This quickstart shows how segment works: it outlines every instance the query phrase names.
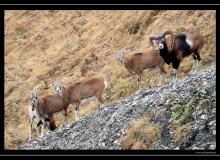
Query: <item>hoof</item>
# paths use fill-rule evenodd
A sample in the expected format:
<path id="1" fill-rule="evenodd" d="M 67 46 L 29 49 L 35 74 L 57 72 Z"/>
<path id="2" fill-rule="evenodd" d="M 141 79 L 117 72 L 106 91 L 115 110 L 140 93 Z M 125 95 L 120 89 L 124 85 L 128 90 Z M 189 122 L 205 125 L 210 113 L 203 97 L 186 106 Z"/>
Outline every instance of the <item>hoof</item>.
<path id="1" fill-rule="evenodd" d="M 101 105 L 99 108 L 102 109 L 100 108 L 104 108 L 104 105 Z"/>
<path id="2" fill-rule="evenodd" d="M 58 131 L 60 131 L 64 128 L 62 127 L 63 126 L 59 127 Z"/>
<path id="3" fill-rule="evenodd" d="M 70 129 L 71 124 L 70 126 L 70 124 L 66 126 L 66 129 Z"/>
<path id="4" fill-rule="evenodd" d="M 197 70 L 194 70 L 193 74 L 197 73 Z"/>
<path id="5" fill-rule="evenodd" d="M 193 69 L 195 70 L 190 70 L 189 75 L 192 75 L 196 73 L 197 71 L 197 69 Z"/>
<path id="6" fill-rule="evenodd" d="M 60 129 L 61 127 L 61 129 L 65 128 L 65 125 L 61 125 Z"/>
<path id="7" fill-rule="evenodd" d="M 178 80 L 176 79 L 172 79 L 171 82 L 174 83 Z"/>
<path id="8" fill-rule="evenodd" d="M 194 73 L 194 71 L 190 71 L 189 74 L 189 75 L 193 75 Z"/>
<path id="9" fill-rule="evenodd" d="M 137 94 L 141 92 L 141 90 L 139 89 L 134 93 Z"/>
<path id="10" fill-rule="evenodd" d="M 172 76 L 171 80 L 172 82 L 176 82 L 177 78 L 176 76 Z"/>

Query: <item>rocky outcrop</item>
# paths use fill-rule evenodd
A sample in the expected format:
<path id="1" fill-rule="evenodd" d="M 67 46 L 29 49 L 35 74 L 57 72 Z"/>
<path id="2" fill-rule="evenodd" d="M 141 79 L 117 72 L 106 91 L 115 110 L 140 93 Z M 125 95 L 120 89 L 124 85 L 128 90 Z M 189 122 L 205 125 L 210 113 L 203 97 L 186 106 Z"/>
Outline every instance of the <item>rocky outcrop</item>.
<path id="1" fill-rule="evenodd" d="M 81 149 L 85 150 L 98 149 L 105 149 L 109 150 L 114 149 L 121 149 L 120 146 L 121 137 L 125 134 L 127 129 L 139 118 L 145 115 L 151 116 L 151 122 L 160 126 L 161 131 L 161 135 L 159 140 L 153 144 L 153 149 L 216 149 L 216 68 L 215 63 L 207 69 L 190 76 L 179 79 L 174 83 L 170 83 L 142 91 L 113 104 L 109 104 L 98 110 L 89 114 L 89 115 L 75 123 L 71 124 L 68 129 L 57 130 L 43 137 L 21 145 L 19 149 L 71 149 Z M 179 119 L 175 119 L 173 115 L 173 109 L 176 105 L 180 105 L 186 108 L 188 108 L 185 116 L 182 115 Z M 175 130 L 183 126 L 187 126 L 187 134 L 180 139 L 176 139 L 177 136 Z"/>

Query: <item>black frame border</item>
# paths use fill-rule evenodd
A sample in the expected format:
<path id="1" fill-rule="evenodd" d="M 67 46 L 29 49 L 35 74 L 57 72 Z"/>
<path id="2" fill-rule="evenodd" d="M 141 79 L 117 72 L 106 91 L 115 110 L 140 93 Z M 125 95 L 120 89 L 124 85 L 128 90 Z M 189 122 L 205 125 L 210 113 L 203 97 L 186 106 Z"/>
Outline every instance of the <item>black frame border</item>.
<path id="1" fill-rule="evenodd" d="M 86 4 L 35 4 L 37 5 L 29 4 L 21 4 L 23 5 L 17 4 L 18 5 L 12 4 L 14 5 L 1 5 L 0 14 L 2 18 L 1 29 L 3 43 L 1 43 L 2 47 L 1 48 L 3 53 L 0 55 L 4 55 L 4 11 L 7 10 L 156 10 L 212 10 L 216 10 L 216 28 L 217 30 L 219 16 L 218 15 L 219 12 L 216 5 L 209 5 L 205 4 L 197 5 L 186 4 L 182 5 L 172 4 L 174 5 L 160 4 L 155 5 L 149 4 L 112 4 L 108 5 L 104 4 L 90 4 L 92 5 Z M 1 134 L 2 145 L 0 154 L 5 155 L 29 155 L 36 156 L 41 154 L 46 155 L 57 155 L 55 156 L 62 155 L 119 155 L 142 156 L 146 156 L 161 155 L 166 156 L 171 155 L 184 156 L 182 155 L 190 156 L 188 155 L 201 156 L 212 156 L 220 154 L 218 150 L 213 151 L 207 150 L 137 150 L 79 150 L 27 150 L 4 150 L 4 134 Z M 4 107 L 0 108 L 3 110 L 0 114 L 2 124 L 1 125 L 2 133 L 4 133 Z M 216 148 L 220 148 L 218 146 L 219 143 L 217 142 L 218 138 L 216 136 Z M 217 44 L 216 49 L 216 53 L 219 47 Z M 4 64 L 4 57 L 0 60 L 3 60 L 2 64 Z M 2 73 L 4 73 L 4 67 L 2 67 Z M 4 106 L 4 101 L 0 101 L 3 102 L 2 106 Z M 217 37 L 216 35 L 216 45 L 217 43 Z M 216 67 L 218 64 L 216 61 Z M 4 96 L 4 92 L 3 94 L 2 98 Z M 217 60 L 217 53 L 216 57 Z M 3 83 L 4 85 L 4 80 Z"/>

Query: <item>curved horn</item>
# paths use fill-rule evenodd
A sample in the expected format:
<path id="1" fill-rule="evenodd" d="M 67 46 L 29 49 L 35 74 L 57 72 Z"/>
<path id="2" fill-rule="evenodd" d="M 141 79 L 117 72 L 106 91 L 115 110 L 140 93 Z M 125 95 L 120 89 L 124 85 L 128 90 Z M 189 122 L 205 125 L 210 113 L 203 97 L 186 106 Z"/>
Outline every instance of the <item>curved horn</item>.
<path id="1" fill-rule="evenodd" d="M 175 37 L 173 32 L 171 31 L 166 31 L 162 34 L 162 38 L 163 37 L 167 40 L 169 39 L 165 37 L 167 36 L 165 35 L 170 35 L 171 37 L 171 43 L 167 41 L 166 42 L 169 52 L 172 50 L 173 50 L 174 44 L 174 39 Z"/>
<path id="2" fill-rule="evenodd" d="M 50 86 L 48 87 L 53 87 L 54 85 L 54 83 L 52 83 L 48 85 Z"/>
<path id="3" fill-rule="evenodd" d="M 122 52 L 118 52 L 120 53 L 124 55 L 124 54 L 126 50 L 124 48 L 120 51 Z"/>
<path id="4" fill-rule="evenodd" d="M 29 93 L 30 94 L 27 93 L 26 95 L 32 98 L 33 92 Z"/>
<path id="5" fill-rule="evenodd" d="M 162 38 L 163 37 L 168 34 L 174 35 L 175 34 L 171 31 L 166 31 L 162 34 Z"/>

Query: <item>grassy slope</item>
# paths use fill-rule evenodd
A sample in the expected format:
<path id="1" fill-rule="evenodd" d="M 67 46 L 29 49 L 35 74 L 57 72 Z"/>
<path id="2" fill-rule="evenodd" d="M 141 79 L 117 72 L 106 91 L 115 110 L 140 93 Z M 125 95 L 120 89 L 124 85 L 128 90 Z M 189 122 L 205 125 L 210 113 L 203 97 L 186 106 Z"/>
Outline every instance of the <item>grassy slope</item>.
<path id="1" fill-rule="evenodd" d="M 108 102 L 114 101 L 133 94 L 136 90 L 135 82 L 125 68 L 116 60 L 115 55 L 118 51 L 125 49 L 127 54 L 132 54 L 136 52 L 143 51 L 149 45 L 148 38 L 153 35 L 158 35 L 167 29 L 177 32 L 199 30 L 205 36 L 205 45 L 201 55 L 202 61 L 201 68 L 210 64 L 215 61 L 216 57 L 216 24 L 215 20 L 216 16 L 215 11 L 6 11 L 5 14 L 5 117 L 5 148 L 15 148 L 24 141 L 27 141 L 28 133 L 28 123 L 27 106 L 30 102 L 27 96 L 32 90 L 39 89 L 41 96 L 50 93 L 54 93 L 52 89 L 44 89 L 45 85 L 42 79 L 46 79 L 50 83 L 62 79 L 66 84 L 99 75 L 104 75 L 109 82 L 109 88 L 105 91 L 105 96 Z M 155 71 L 151 71 L 144 76 L 142 83 L 142 88 L 147 88 L 157 85 L 160 81 L 159 76 Z M 186 76 L 192 65 L 192 57 L 184 59 L 179 70 L 178 76 Z M 98 108 L 98 101 L 93 101 L 82 107 L 81 111 L 81 115 L 85 115 Z M 70 106 L 69 111 L 68 123 L 74 121 L 74 107 Z M 63 120 L 62 112 L 55 115 L 58 126 Z M 165 66 L 169 76 L 171 72 L 171 66 Z M 98 57 L 97 62 L 92 54 Z M 82 70 L 86 74 L 82 77 Z"/>

